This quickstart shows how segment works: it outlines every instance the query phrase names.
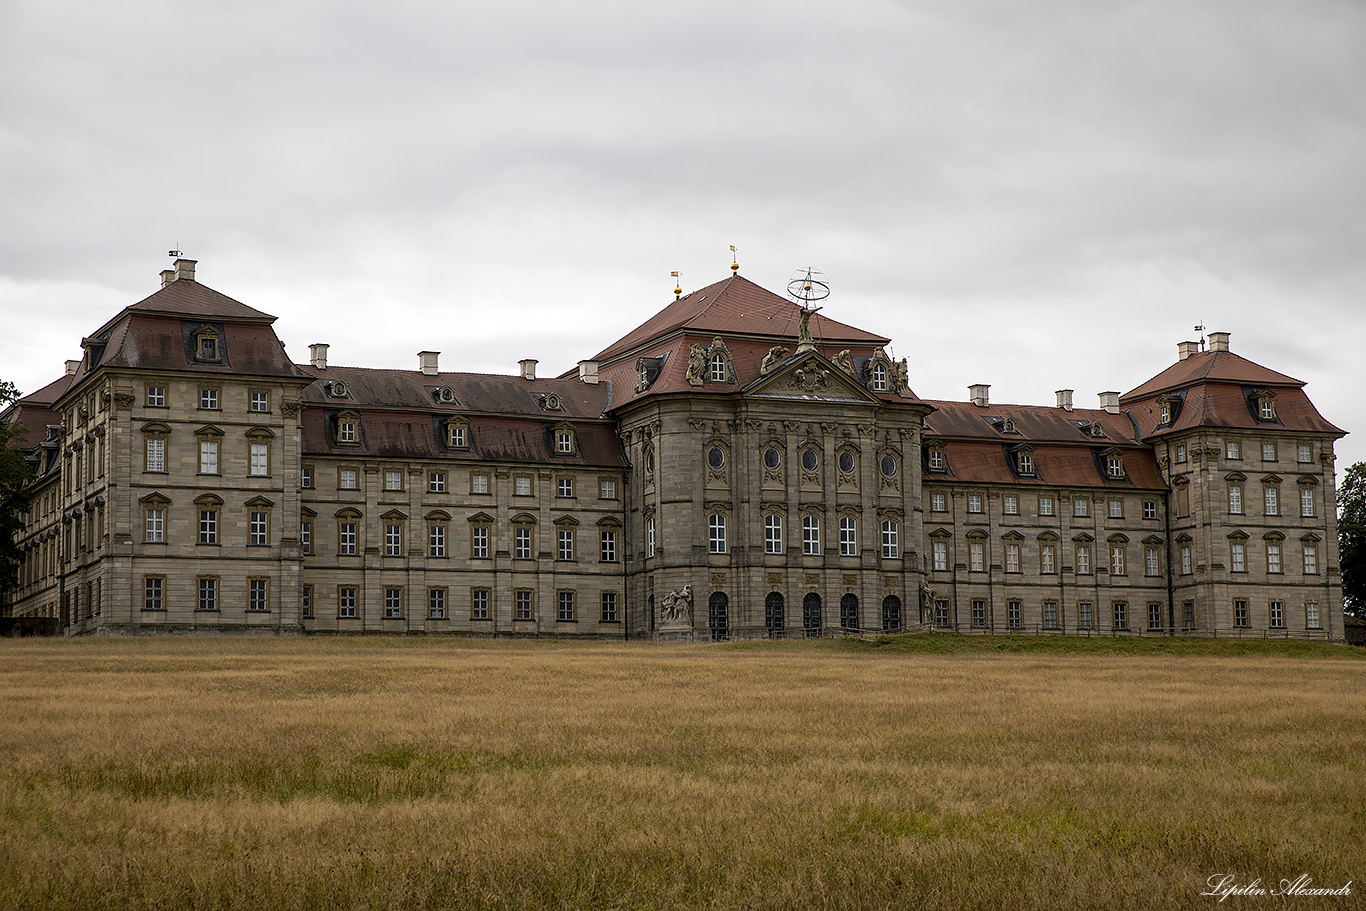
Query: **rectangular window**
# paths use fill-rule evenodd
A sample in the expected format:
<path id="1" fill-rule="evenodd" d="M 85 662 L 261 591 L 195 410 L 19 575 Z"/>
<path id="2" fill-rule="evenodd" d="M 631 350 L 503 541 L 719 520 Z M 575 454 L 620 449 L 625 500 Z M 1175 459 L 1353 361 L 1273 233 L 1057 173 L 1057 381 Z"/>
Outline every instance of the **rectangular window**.
<path id="1" fill-rule="evenodd" d="M 516 496 L 528 496 L 532 495 L 532 478 L 529 476 L 517 476 L 515 479 L 515 486 L 514 491 Z"/>
<path id="2" fill-rule="evenodd" d="M 934 571 L 947 571 L 948 567 L 947 550 L 947 541 L 932 541 L 933 565 Z"/>
<path id="3" fill-rule="evenodd" d="M 1108 514 L 1110 518 L 1122 518 L 1124 514 L 1123 507 L 1123 501 L 1119 499 L 1112 499 L 1108 501 Z"/>
<path id="4" fill-rule="evenodd" d="M 146 508 L 145 517 L 145 542 L 150 543 L 164 543 L 165 512 L 164 508 L 156 507 Z"/>
<path id="5" fill-rule="evenodd" d="M 1056 545 L 1049 543 L 1041 545 L 1040 554 L 1040 565 L 1041 573 L 1046 574 L 1052 574 L 1056 572 Z"/>
<path id="6" fill-rule="evenodd" d="M 983 512 L 983 499 L 981 494 L 969 494 L 968 499 L 968 513 L 979 514 Z"/>
<path id="7" fill-rule="evenodd" d="M 559 478 L 557 481 L 557 497 L 564 498 L 570 498 L 574 496 L 573 489 L 573 478 Z"/>
<path id="8" fill-rule="evenodd" d="M 646 518 L 646 557 L 655 557 L 655 517 L 652 515 Z"/>
<path id="9" fill-rule="evenodd" d="M 1297 448 L 1297 461 L 1300 463 L 1308 463 L 1312 462 L 1312 446 L 1309 444 L 1299 444 Z"/>
<path id="10" fill-rule="evenodd" d="M 569 561 L 574 560 L 574 531 L 571 529 L 558 529 L 557 542 L 558 543 L 557 554 L 558 559 L 562 561 Z"/>
<path id="11" fill-rule="evenodd" d="M 1147 629 L 1150 631 L 1158 631 L 1162 629 L 1162 620 L 1161 611 L 1162 605 L 1159 603 L 1148 603 L 1148 624 Z"/>
<path id="12" fill-rule="evenodd" d="M 1177 486 L 1175 490 L 1176 506 L 1176 512 L 1178 517 L 1186 517 L 1190 516 L 1189 495 L 1188 485 L 1182 484 Z"/>
<path id="13" fill-rule="evenodd" d="M 487 494 L 489 491 L 489 475 L 477 473 L 471 475 L 471 493 L 476 494 Z M 528 489 L 529 487 L 529 478 L 528 480 Z"/>
<path id="14" fill-rule="evenodd" d="M 936 492 L 931 494 L 931 510 L 934 512 L 946 512 L 946 495 L 941 492 Z"/>
<path id="15" fill-rule="evenodd" d="M 1307 628 L 1314 629 L 1320 628 L 1319 605 L 1318 601 L 1310 601 L 1306 603 L 1306 624 Z"/>
<path id="16" fill-rule="evenodd" d="M 600 479 L 600 499 L 604 499 L 613 500 L 617 498 L 616 485 L 616 479 Z"/>
<path id="17" fill-rule="evenodd" d="M 477 588 L 471 590 L 471 620 L 490 620 L 490 600 L 491 594 L 489 589 Z"/>
<path id="18" fill-rule="evenodd" d="M 1274 516 L 1279 515 L 1278 494 L 1278 487 L 1271 485 L 1264 485 L 1264 508 L 1266 516 Z"/>
<path id="19" fill-rule="evenodd" d="M 1018 497 L 1014 495 L 1005 495 L 1003 498 L 1003 513 L 1009 515 L 1017 515 L 1019 511 L 1018 506 Z"/>
<path id="20" fill-rule="evenodd" d="M 805 516 L 802 521 L 803 531 L 803 554 L 808 555 L 819 555 L 821 551 L 820 518 L 816 516 Z"/>
<path id="21" fill-rule="evenodd" d="M 401 523 L 385 523 L 385 543 L 384 556 L 402 556 L 402 527 Z"/>
<path id="22" fill-rule="evenodd" d="M 1110 573 L 1113 575 L 1125 575 L 1125 546 L 1121 544 L 1116 544 L 1111 546 L 1110 551 Z"/>
<path id="23" fill-rule="evenodd" d="M 1079 574 L 1089 574 L 1091 571 L 1091 548 L 1090 544 L 1084 543 L 1077 543 L 1075 547 L 1074 555 L 1075 559 L 1075 572 Z"/>
<path id="24" fill-rule="evenodd" d="M 215 440 L 201 440 L 199 446 L 200 451 L 199 470 L 200 474 L 219 474 L 219 442 Z"/>
<path id="25" fill-rule="evenodd" d="M 856 522 L 854 518 L 849 516 L 839 518 L 840 556 L 857 556 L 856 530 Z"/>
<path id="26" fill-rule="evenodd" d="M 950 625 L 949 606 L 949 601 L 946 599 L 937 599 L 935 605 L 935 622 L 937 627 L 947 627 Z"/>
<path id="27" fill-rule="evenodd" d="M 146 405 L 149 407 L 166 407 L 166 392 L 164 386 L 146 386 Z"/>
<path id="28" fill-rule="evenodd" d="M 558 609 L 557 620 L 560 622 L 572 622 L 575 618 L 574 591 L 560 591 L 558 594 Z"/>
<path id="29" fill-rule="evenodd" d="M 882 554 L 884 558 L 897 558 L 899 554 L 899 546 L 898 537 L 899 527 L 897 522 L 893 520 L 884 520 L 881 526 L 883 547 Z"/>
<path id="30" fill-rule="evenodd" d="M 1311 517 L 1315 516 L 1314 489 L 1308 485 L 1300 487 L 1301 517 Z"/>
<path id="31" fill-rule="evenodd" d="M 313 618 L 313 585 L 305 585 L 302 589 L 300 605 L 301 609 L 301 616 L 304 620 Z"/>
<path id="32" fill-rule="evenodd" d="M 1038 511 L 1040 516 L 1052 516 L 1054 512 L 1053 498 L 1050 496 L 1040 496 L 1039 499 Z"/>
<path id="33" fill-rule="evenodd" d="M 615 530 L 607 529 L 600 530 L 600 562 L 615 562 L 617 558 L 617 534 Z"/>
<path id="34" fill-rule="evenodd" d="M 532 559 L 532 529 L 528 527 L 518 527 L 514 529 L 514 555 L 515 559 Z"/>
<path id="35" fill-rule="evenodd" d="M 149 472 L 165 472 L 165 438 L 147 438 L 146 444 L 145 470 Z"/>
<path id="36" fill-rule="evenodd" d="M 1245 628 L 1249 626 L 1248 603 L 1246 600 L 1234 600 L 1234 627 Z"/>
<path id="37" fill-rule="evenodd" d="M 772 554 L 782 554 L 782 521 L 781 516 L 773 515 L 767 515 L 764 520 L 765 534 L 765 553 Z"/>
<path id="38" fill-rule="evenodd" d="M 385 591 L 384 617 L 388 619 L 400 619 L 402 616 L 402 589 L 397 587 L 387 587 Z"/>
<path id="39" fill-rule="evenodd" d="M 1124 602 L 1113 602 L 1113 627 L 1118 630 L 1127 629 L 1127 604 Z"/>
<path id="40" fill-rule="evenodd" d="M 218 580 L 214 578 L 199 578 L 198 583 L 198 598 L 197 611 L 218 611 Z"/>
<path id="41" fill-rule="evenodd" d="M 709 553 L 727 553 L 726 530 L 725 515 L 713 514 L 709 516 Z"/>
<path id="42" fill-rule="evenodd" d="M 1053 601 L 1045 601 L 1043 604 L 1043 625 L 1045 629 L 1058 629 L 1058 619 L 1057 602 Z"/>
<path id="43" fill-rule="evenodd" d="M 164 609 L 164 577 L 144 577 L 144 601 L 143 610 L 160 611 Z"/>
<path id="44" fill-rule="evenodd" d="M 1020 544 L 1012 541 L 1005 544 L 1005 571 L 1009 573 L 1020 573 Z"/>
<path id="45" fill-rule="evenodd" d="M 1017 465 L 1020 475 L 1034 475 L 1034 467 L 1031 453 L 1018 453 Z"/>
<path id="46" fill-rule="evenodd" d="M 1231 541 L 1231 572 L 1246 572 L 1245 543 L 1241 541 Z"/>
<path id="47" fill-rule="evenodd" d="M 1092 628 L 1092 603 L 1088 601 L 1080 601 L 1078 604 L 1078 629 L 1084 630 L 1088 630 Z"/>
<path id="48" fill-rule="evenodd" d="M 1237 460 L 1241 459 L 1240 449 L 1240 445 L 1238 441 L 1226 441 L 1226 458 L 1232 460 Z"/>
<path id="49" fill-rule="evenodd" d="M 936 471 L 943 470 L 945 466 L 945 455 L 942 449 L 935 448 L 928 450 L 928 458 L 929 468 Z"/>
<path id="50" fill-rule="evenodd" d="M 1178 463 L 1185 463 L 1187 460 L 1187 453 L 1185 444 L 1178 444 L 1176 447 L 1175 461 Z"/>
<path id="51" fill-rule="evenodd" d="M 1269 627 L 1275 629 L 1281 629 L 1285 628 L 1283 602 L 1279 601 L 1271 601 L 1269 604 Z"/>
<path id="52" fill-rule="evenodd" d="M 448 426 L 448 445 L 450 448 L 461 449 L 467 448 L 466 427 L 462 424 L 452 424 Z"/>
<path id="53" fill-rule="evenodd" d="M 573 453 L 573 434 L 568 431 L 561 430 L 556 432 L 555 437 L 557 454 L 566 455 Z"/>
<path id="54" fill-rule="evenodd" d="M 1277 461 L 1277 450 L 1275 442 L 1264 442 L 1262 445 L 1262 460 L 1274 462 Z"/>
<path id="55" fill-rule="evenodd" d="M 249 410 L 252 412 L 262 413 L 269 412 L 269 394 L 265 391 L 251 391 L 249 395 Z"/>
<path id="56" fill-rule="evenodd" d="M 1018 600 L 1011 600 L 1007 601 L 1008 622 L 1010 629 L 1020 629 L 1022 625 L 1022 617 L 1021 602 Z"/>
<path id="57" fill-rule="evenodd" d="M 339 555 L 355 555 L 357 551 L 357 522 L 340 522 L 339 527 L 339 542 L 338 551 Z"/>
<path id="58" fill-rule="evenodd" d="M 984 542 L 980 541 L 969 541 L 969 569 L 973 572 L 983 572 L 985 569 L 984 549 Z"/>
<path id="59" fill-rule="evenodd" d="M 403 489 L 402 484 L 402 472 L 398 470 L 385 470 L 384 475 L 384 489 L 387 491 L 400 491 Z"/>
<path id="60" fill-rule="evenodd" d="M 199 513 L 199 544 L 218 544 L 218 511 L 214 509 L 201 509 Z"/>
<path id="61" fill-rule="evenodd" d="M 1073 498 L 1073 511 L 1074 517 L 1086 517 L 1089 513 L 1089 507 L 1087 498 Z"/>
<path id="62" fill-rule="evenodd" d="M 357 477 L 358 477 L 356 469 L 348 468 L 339 468 L 338 483 L 339 489 L 348 490 L 354 490 L 358 488 Z"/>
<path id="63" fill-rule="evenodd" d="M 617 612 L 617 594 L 614 592 L 603 592 L 601 595 L 601 622 L 608 623 L 614 623 L 618 621 Z"/>
<path id="64" fill-rule="evenodd" d="M 428 617 L 431 619 L 445 619 L 447 615 L 447 603 L 446 605 L 447 591 L 443 588 L 430 588 L 428 594 Z"/>
<path id="65" fill-rule="evenodd" d="M 1181 567 L 1181 573 L 1188 576 L 1192 571 L 1192 550 L 1190 545 L 1181 545 L 1180 551 Z"/>
<path id="66" fill-rule="evenodd" d="M 984 628 L 986 624 L 986 602 L 982 599 L 974 599 L 971 603 L 971 626 L 974 628 Z"/>
<path id="67" fill-rule="evenodd" d="M 1268 573 L 1278 574 L 1282 572 L 1281 559 L 1281 546 L 1277 543 L 1267 543 L 1267 569 Z"/>
<path id="68" fill-rule="evenodd" d="M 1191 629 L 1195 626 L 1194 619 L 1194 601 L 1185 601 L 1183 604 L 1183 628 L 1187 629 Z"/>
<path id="69" fill-rule="evenodd" d="M 533 593 L 529 590 L 518 590 L 515 594 L 515 608 L 514 619 L 521 621 L 529 621 L 533 619 L 532 608 L 532 601 Z"/>
<path id="70" fill-rule="evenodd" d="M 337 442 L 343 444 L 353 444 L 358 442 L 358 424 L 356 420 L 352 419 L 343 419 L 338 421 L 337 430 Z"/>
<path id="71" fill-rule="evenodd" d="M 433 471 L 428 473 L 428 488 L 430 493 L 444 493 L 446 490 L 446 472 Z"/>
<path id="72" fill-rule="evenodd" d="M 313 486 L 313 470 L 311 466 L 303 466 L 300 470 L 300 487 L 304 489 L 311 489 Z"/>
<path id="73" fill-rule="evenodd" d="M 1157 506 L 1156 501 L 1143 501 L 1143 518 L 1146 520 L 1158 519 Z"/>
<path id="74" fill-rule="evenodd" d="M 219 407 L 219 393 L 217 389 L 203 388 L 200 391 L 200 409 L 205 410 L 217 410 Z"/>
<path id="75" fill-rule="evenodd" d="M 1230 514 L 1240 514 L 1243 512 L 1242 505 L 1242 487 L 1238 484 L 1230 484 L 1228 489 L 1229 511 Z"/>
<path id="76" fill-rule="evenodd" d="M 264 546 L 269 544 L 268 535 L 268 513 L 264 510 L 252 510 L 249 514 L 249 546 Z"/>
<path id="77" fill-rule="evenodd" d="M 1303 544 L 1303 570 L 1304 574 L 1317 574 L 1317 548 L 1315 544 Z"/>
<path id="78" fill-rule="evenodd" d="M 471 557 L 479 559 L 489 558 L 489 536 L 490 530 L 488 526 L 476 525 L 471 527 Z"/>
<path id="79" fill-rule="evenodd" d="M 303 519 L 300 525 L 300 545 L 302 554 L 309 555 L 313 554 L 312 541 L 313 523 L 311 519 Z"/>
<path id="80" fill-rule="evenodd" d="M 441 558 L 446 556 L 446 525 L 439 523 L 431 523 L 429 527 L 429 557 Z"/>
<path id="81" fill-rule="evenodd" d="M 1160 548 L 1156 546 L 1145 546 L 1145 575 L 1150 576 L 1156 576 L 1160 575 L 1161 569 Z"/>
<path id="82" fill-rule="evenodd" d="M 268 580 L 264 579 L 249 579 L 248 603 L 247 610 L 254 612 L 264 612 L 269 611 L 268 589 Z"/>

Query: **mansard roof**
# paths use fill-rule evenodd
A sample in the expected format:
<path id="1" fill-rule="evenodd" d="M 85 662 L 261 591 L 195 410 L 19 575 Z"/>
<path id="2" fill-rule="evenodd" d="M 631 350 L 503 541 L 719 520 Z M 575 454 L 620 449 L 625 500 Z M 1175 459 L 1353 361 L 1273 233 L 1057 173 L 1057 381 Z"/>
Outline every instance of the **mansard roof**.
<path id="1" fill-rule="evenodd" d="M 946 469 L 942 471 L 924 471 L 923 483 L 928 486 L 941 483 L 989 484 L 1029 488 L 1094 488 L 1162 491 L 1168 489 L 1152 451 L 1146 447 L 1124 448 L 1120 453 L 1124 468 L 1124 479 L 1107 477 L 1102 454 L 1114 446 L 1103 445 L 1104 441 L 1095 441 L 1099 445 L 1042 443 L 1032 447 L 1034 473 L 1025 477 L 1012 470 L 1010 454 L 998 441 L 953 439 L 944 443 Z"/>
<path id="2" fill-rule="evenodd" d="M 1100 444 L 1127 446 L 1141 445 L 1132 422 L 1123 413 L 1113 414 L 1102 409 L 1073 409 L 1036 405 L 994 404 L 979 406 L 970 402 L 926 400 L 936 410 L 925 419 L 925 436 L 988 440 L 998 442 L 1046 442 Z M 998 428 L 1007 420 L 1012 421 L 1015 432 L 1007 433 Z M 1097 438 L 1089 429 L 1098 423 L 1105 436 Z"/>
<path id="3" fill-rule="evenodd" d="M 204 285 L 193 279 L 182 278 L 169 283 L 153 294 L 130 306 L 125 310 L 141 313 L 196 317 L 207 319 L 273 323 L 277 317 L 255 309 Z"/>
<path id="4" fill-rule="evenodd" d="M 1193 354 L 1171 366 L 1154 377 L 1119 398 L 1122 403 L 1128 400 L 1206 382 L 1213 382 L 1267 386 L 1305 386 L 1304 382 L 1262 366 L 1229 351 L 1209 350 Z"/>
<path id="5" fill-rule="evenodd" d="M 0 421 L 19 421 L 24 427 L 24 433 L 16 439 L 16 444 L 20 449 L 29 450 L 47 438 L 46 425 L 61 423 L 60 415 L 51 407 L 71 385 L 75 377 L 68 374 L 14 401 L 0 412 Z"/>

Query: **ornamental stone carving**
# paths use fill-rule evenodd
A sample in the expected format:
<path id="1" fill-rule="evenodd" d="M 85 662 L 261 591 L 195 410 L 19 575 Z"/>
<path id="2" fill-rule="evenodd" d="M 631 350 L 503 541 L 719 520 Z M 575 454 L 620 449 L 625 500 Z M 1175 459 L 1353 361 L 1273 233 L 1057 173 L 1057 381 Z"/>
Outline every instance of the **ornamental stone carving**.
<path id="1" fill-rule="evenodd" d="M 761 375 L 766 375 L 787 359 L 789 352 L 788 348 L 781 346 L 772 346 L 763 360 L 761 364 Z"/>
<path id="2" fill-rule="evenodd" d="M 670 590 L 663 598 L 661 602 L 661 626 L 673 626 L 692 627 L 692 593 L 689 585 L 685 585 L 678 589 Z"/>
<path id="3" fill-rule="evenodd" d="M 703 347 L 695 343 L 689 346 L 689 360 L 686 373 L 686 379 L 689 384 L 699 388 L 703 383 L 706 359 Z"/>
<path id="4" fill-rule="evenodd" d="M 829 371 L 814 363 L 801 366 L 794 370 L 792 376 L 796 386 L 802 391 L 811 393 L 828 388 Z"/>
<path id="5" fill-rule="evenodd" d="M 857 378 L 857 374 L 852 359 L 850 349 L 842 349 L 832 360 L 833 364 L 839 369 L 849 375 L 850 377 Z"/>

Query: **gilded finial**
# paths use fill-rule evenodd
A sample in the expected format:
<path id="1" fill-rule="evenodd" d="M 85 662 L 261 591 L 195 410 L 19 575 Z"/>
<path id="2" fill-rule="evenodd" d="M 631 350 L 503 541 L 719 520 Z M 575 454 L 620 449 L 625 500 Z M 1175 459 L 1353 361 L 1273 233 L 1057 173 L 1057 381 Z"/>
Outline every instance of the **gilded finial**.
<path id="1" fill-rule="evenodd" d="M 680 298 L 682 293 L 680 271 L 672 271 L 671 276 L 675 278 L 676 282 L 674 290 L 676 300 Z"/>
<path id="2" fill-rule="evenodd" d="M 733 274 L 738 274 L 739 265 L 738 264 L 738 257 L 736 253 L 736 245 L 729 245 L 733 255 L 733 260 L 730 267 Z"/>

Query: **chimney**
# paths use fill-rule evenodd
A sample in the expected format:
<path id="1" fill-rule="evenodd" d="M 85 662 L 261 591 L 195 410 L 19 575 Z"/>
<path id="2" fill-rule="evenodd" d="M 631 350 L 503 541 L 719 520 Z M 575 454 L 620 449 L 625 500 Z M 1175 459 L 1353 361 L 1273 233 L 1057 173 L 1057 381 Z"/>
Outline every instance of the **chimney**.
<path id="1" fill-rule="evenodd" d="M 583 360 L 579 362 L 579 376 L 582 381 L 587 384 L 597 384 L 599 380 L 598 368 L 600 364 L 596 361 L 588 360 Z"/>
<path id="2" fill-rule="evenodd" d="M 175 270 L 171 269 L 161 271 L 160 275 L 162 283 L 162 288 L 165 288 L 175 280 Z"/>
<path id="3" fill-rule="evenodd" d="M 988 397 L 989 384 L 975 384 L 969 386 L 969 393 L 971 403 L 979 407 L 988 407 L 989 402 Z"/>
<path id="4" fill-rule="evenodd" d="M 1115 414 L 1119 414 L 1119 393 L 1115 391 L 1107 391 L 1098 394 L 1100 407 L 1108 413 Z"/>
<path id="5" fill-rule="evenodd" d="M 1229 341 L 1230 333 L 1226 332 L 1209 332 L 1209 344 L 1211 352 L 1230 352 Z"/>
<path id="6" fill-rule="evenodd" d="M 65 374 L 69 376 L 74 376 L 78 371 L 82 362 L 81 360 L 65 360 Z"/>
<path id="7" fill-rule="evenodd" d="M 538 360 L 534 359 L 523 359 L 518 362 L 522 378 L 529 380 L 533 380 L 536 378 L 535 373 Z"/>
<path id="8" fill-rule="evenodd" d="M 174 280 L 178 281 L 183 280 L 191 281 L 195 280 L 195 268 L 198 261 L 180 258 L 174 262 L 174 269 L 175 273 Z"/>
<path id="9" fill-rule="evenodd" d="M 438 375 L 438 360 L 440 352 L 430 351 L 422 351 L 418 353 L 421 372 L 426 376 L 434 376 Z"/>
<path id="10" fill-rule="evenodd" d="M 1183 361 L 1200 352 L 1200 343 L 1197 341 L 1184 341 L 1178 343 L 1178 360 Z"/>
<path id="11" fill-rule="evenodd" d="M 1073 389 L 1062 389 L 1055 392 L 1057 399 L 1057 407 L 1069 412 L 1073 410 Z"/>
<path id="12" fill-rule="evenodd" d="M 319 370 L 323 370 L 327 369 L 327 354 L 329 345 L 324 343 L 309 344 L 310 360 L 313 367 Z"/>

